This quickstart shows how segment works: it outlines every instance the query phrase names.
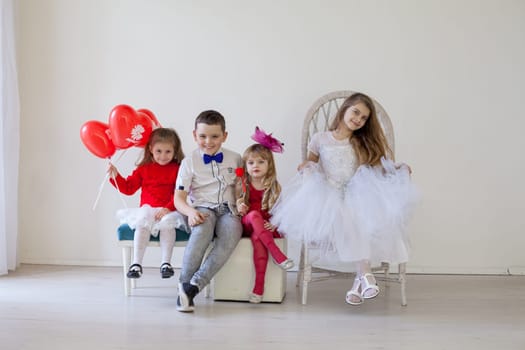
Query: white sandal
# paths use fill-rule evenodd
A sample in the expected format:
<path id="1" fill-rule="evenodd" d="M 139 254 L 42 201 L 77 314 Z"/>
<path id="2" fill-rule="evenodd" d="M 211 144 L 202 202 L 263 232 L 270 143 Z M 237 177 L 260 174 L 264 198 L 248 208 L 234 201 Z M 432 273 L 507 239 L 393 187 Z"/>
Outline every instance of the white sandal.
<path id="1" fill-rule="evenodd" d="M 364 301 L 362 294 L 362 293 L 358 292 L 361 285 L 361 281 L 359 277 L 355 277 L 354 283 L 352 287 L 349 291 L 347 291 L 345 300 L 347 304 L 354 305 L 359 305 L 363 303 Z M 353 301 L 357 299 L 359 300 L 357 301 Z"/>
<path id="2" fill-rule="evenodd" d="M 362 286 L 361 292 L 360 296 L 364 299 L 370 299 L 376 297 L 379 293 L 379 287 L 378 287 L 376 282 L 375 277 L 372 273 L 366 273 L 360 277 L 360 282 Z M 374 282 L 369 281 L 368 277 L 372 277 L 373 281 Z M 373 291 L 373 293 L 369 295 L 366 294 L 370 291 Z"/>

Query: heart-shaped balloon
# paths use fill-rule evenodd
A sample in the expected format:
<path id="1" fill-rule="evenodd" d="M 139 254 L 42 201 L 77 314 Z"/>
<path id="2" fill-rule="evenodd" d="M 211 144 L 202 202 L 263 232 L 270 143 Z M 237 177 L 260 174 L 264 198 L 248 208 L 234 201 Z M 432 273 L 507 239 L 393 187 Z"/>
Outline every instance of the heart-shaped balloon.
<path id="1" fill-rule="evenodd" d="M 122 104 L 114 107 L 110 113 L 109 120 L 109 126 L 111 139 L 116 148 L 121 149 L 126 149 L 133 146 L 144 146 L 147 142 L 153 128 L 152 122 L 149 116 L 143 113 L 138 113 L 130 106 Z"/>
<path id="2" fill-rule="evenodd" d="M 153 129 L 155 129 L 161 127 L 161 125 L 160 123 L 153 112 L 150 110 L 146 109 L 142 108 L 144 109 L 138 109 L 137 112 L 143 113 L 147 115 L 151 120 L 152 121 Z"/>
<path id="3" fill-rule="evenodd" d="M 109 136 L 109 128 L 108 124 L 95 120 L 91 120 L 84 123 L 80 130 L 80 137 L 83 143 L 89 151 L 98 157 L 103 158 L 110 158 L 116 151 L 115 145 L 112 142 Z"/>

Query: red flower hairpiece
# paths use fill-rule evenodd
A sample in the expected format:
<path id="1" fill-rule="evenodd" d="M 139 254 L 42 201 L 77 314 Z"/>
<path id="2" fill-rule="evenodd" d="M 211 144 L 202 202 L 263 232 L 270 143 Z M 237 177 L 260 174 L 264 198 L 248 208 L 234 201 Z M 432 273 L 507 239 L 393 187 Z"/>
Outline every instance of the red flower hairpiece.
<path id="1" fill-rule="evenodd" d="M 235 173 L 237 177 L 243 177 L 244 175 L 244 169 L 241 167 L 239 167 L 235 169 Z"/>
<path id="2" fill-rule="evenodd" d="M 256 126 L 255 133 L 250 137 L 255 141 L 271 151 L 277 153 L 283 153 L 283 148 L 284 144 L 272 136 L 272 134 L 266 134 L 263 130 Z"/>

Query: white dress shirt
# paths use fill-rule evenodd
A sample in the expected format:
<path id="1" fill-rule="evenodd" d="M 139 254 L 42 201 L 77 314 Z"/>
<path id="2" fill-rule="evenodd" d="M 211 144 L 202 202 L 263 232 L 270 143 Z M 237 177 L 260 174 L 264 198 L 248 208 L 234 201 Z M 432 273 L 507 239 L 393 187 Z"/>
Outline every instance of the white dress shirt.
<path id="1" fill-rule="evenodd" d="M 238 153 L 222 148 L 218 152 L 223 152 L 223 160 L 220 164 L 213 160 L 206 165 L 203 160 L 203 152 L 199 149 L 194 150 L 190 155 L 185 157 L 182 162 L 179 171 L 176 183 L 176 189 L 186 191 L 189 196 L 190 203 L 193 207 L 200 206 L 211 208 L 215 208 L 226 202 L 232 212 L 236 214 L 235 201 L 235 190 L 236 176 L 235 169 L 241 166 L 241 157 Z"/>

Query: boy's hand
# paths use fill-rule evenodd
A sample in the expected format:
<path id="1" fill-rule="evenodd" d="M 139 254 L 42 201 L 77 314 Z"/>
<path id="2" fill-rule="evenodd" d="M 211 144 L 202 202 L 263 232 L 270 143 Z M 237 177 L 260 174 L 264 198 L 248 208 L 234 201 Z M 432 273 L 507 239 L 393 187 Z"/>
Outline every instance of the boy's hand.
<path id="1" fill-rule="evenodd" d="M 188 216 L 188 222 L 190 226 L 191 227 L 196 226 L 202 224 L 205 220 L 207 218 L 208 214 L 202 213 L 197 210 L 194 209 Z"/>

